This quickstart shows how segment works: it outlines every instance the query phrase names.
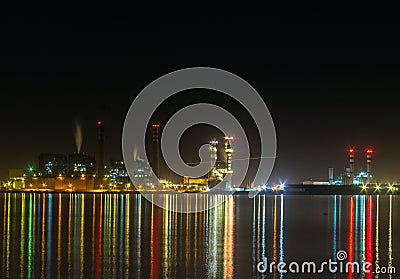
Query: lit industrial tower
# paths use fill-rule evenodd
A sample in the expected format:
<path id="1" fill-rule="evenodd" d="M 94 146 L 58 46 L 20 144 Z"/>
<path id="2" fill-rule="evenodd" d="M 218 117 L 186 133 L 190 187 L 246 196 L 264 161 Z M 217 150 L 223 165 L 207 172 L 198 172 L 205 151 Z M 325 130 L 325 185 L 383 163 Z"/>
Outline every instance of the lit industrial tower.
<path id="1" fill-rule="evenodd" d="M 209 142 L 210 146 L 210 159 L 211 165 L 209 178 L 211 179 L 213 178 L 217 162 L 218 155 L 217 154 L 217 146 L 218 142 L 215 137 Z"/>
<path id="2" fill-rule="evenodd" d="M 215 164 L 217 163 L 218 155 L 217 150 L 217 146 L 218 142 L 216 138 L 212 138 L 214 139 L 210 140 L 210 145 L 211 163 L 211 167 L 214 167 L 214 162 Z"/>
<path id="3" fill-rule="evenodd" d="M 355 150 L 354 148 L 350 148 L 348 151 L 349 156 L 350 170 L 350 179 L 349 184 L 352 185 L 353 185 L 354 181 L 354 156 Z"/>
<path id="4" fill-rule="evenodd" d="M 104 122 L 99 120 L 97 123 L 98 129 L 98 149 L 97 168 L 97 174 L 101 179 L 104 175 L 104 158 L 105 154 L 104 147 Z"/>
<path id="5" fill-rule="evenodd" d="M 224 150 L 226 154 L 227 158 L 226 173 L 232 173 L 232 154 L 233 150 L 230 145 L 230 141 L 234 139 L 233 137 L 224 137 Z"/>
<path id="6" fill-rule="evenodd" d="M 153 155 L 153 171 L 156 176 L 159 177 L 159 153 L 160 149 L 159 142 L 159 124 L 154 124 L 152 125 L 153 133 L 153 146 L 154 150 Z"/>
<path id="7" fill-rule="evenodd" d="M 231 189 L 232 185 L 232 172 L 233 174 L 232 165 L 232 155 L 233 149 L 231 148 L 230 141 L 231 141 L 235 138 L 231 137 L 224 137 L 224 150 L 226 154 L 227 158 L 226 167 L 226 172 L 225 170 L 226 178 L 225 176 L 226 182 L 226 189 Z"/>
<path id="8" fill-rule="evenodd" d="M 373 151 L 374 153 L 373 149 L 369 148 L 366 150 L 367 160 L 367 183 L 369 183 L 371 178 L 372 178 L 371 166 L 372 156 Z"/>

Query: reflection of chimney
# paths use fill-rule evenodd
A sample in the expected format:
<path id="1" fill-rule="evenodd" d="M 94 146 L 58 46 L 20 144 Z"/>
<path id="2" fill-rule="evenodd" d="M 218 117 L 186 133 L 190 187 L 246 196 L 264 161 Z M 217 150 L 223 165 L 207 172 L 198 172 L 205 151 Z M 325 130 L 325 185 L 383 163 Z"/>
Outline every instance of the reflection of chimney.
<path id="1" fill-rule="evenodd" d="M 328 169 L 328 175 L 329 181 L 329 185 L 333 185 L 333 176 L 334 178 L 333 168 L 331 167 L 329 168 Z"/>
<path id="2" fill-rule="evenodd" d="M 369 148 L 366 150 L 367 156 L 367 183 L 369 183 L 371 178 L 372 178 L 371 165 L 373 149 Z"/>
<path id="3" fill-rule="evenodd" d="M 99 177 L 103 177 L 104 175 L 104 157 L 105 153 L 104 148 L 104 123 L 103 121 L 99 121 L 97 122 L 98 128 L 98 149 L 97 168 L 97 173 Z"/>
<path id="4" fill-rule="evenodd" d="M 349 156 L 350 172 L 350 178 L 349 185 L 353 185 L 354 181 L 354 156 L 355 150 L 354 148 L 350 148 L 348 151 Z"/>
<path id="5" fill-rule="evenodd" d="M 153 171 L 155 175 L 159 178 L 159 153 L 160 149 L 159 144 L 159 124 L 154 124 L 152 125 L 153 133 L 153 146 L 154 150 L 153 155 L 154 155 L 153 162 Z"/>

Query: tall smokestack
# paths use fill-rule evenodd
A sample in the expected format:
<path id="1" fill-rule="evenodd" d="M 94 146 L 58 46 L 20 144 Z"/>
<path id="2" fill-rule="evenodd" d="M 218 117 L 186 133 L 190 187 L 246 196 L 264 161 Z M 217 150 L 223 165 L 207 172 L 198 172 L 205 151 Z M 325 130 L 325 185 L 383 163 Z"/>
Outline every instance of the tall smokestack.
<path id="1" fill-rule="evenodd" d="M 350 178 L 349 185 L 353 185 L 354 181 L 354 156 L 355 150 L 354 148 L 350 148 L 348 151 L 349 157 L 349 162 L 350 166 L 349 164 L 350 170 Z"/>
<path id="2" fill-rule="evenodd" d="M 210 146 L 210 158 L 211 166 L 209 175 L 209 179 L 212 180 L 216 177 L 213 177 L 213 171 L 216 167 L 217 159 L 218 159 L 217 146 L 218 142 L 216 138 L 214 138 L 209 142 Z"/>
<path id="3" fill-rule="evenodd" d="M 98 148 L 97 167 L 97 174 L 99 177 L 103 177 L 104 175 L 104 157 L 105 153 L 104 148 L 104 121 L 100 121 L 100 119 L 97 123 L 98 129 Z"/>
<path id="4" fill-rule="evenodd" d="M 153 171 L 155 175 L 159 178 L 159 153 L 160 149 L 159 140 L 159 124 L 154 124 L 152 125 L 153 133 L 153 146 L 154 150 L 153 155 L 154 155 L 153 162 Z"/>
<path id="5" fill-rule="evenodd" d="M 366 150 L 367 158 L 367 184 L 370 183 L 370 179 L 372 178 L 371 165 L 373 149 L 369 148 Z"/>
<path id="6" fill-rule="evenodd" d="M 233 151 L 230 144 L 230 141 L 234 139 L 233 137 L 224 137 L 224 150 L 227 158 L 225 159 L 227 160 L 226 164 L 226 169 L 227 173 L 232 173 L 232 153 Z"/>
<path id="7" fill-rule="evenodd" d="M 329 185 L 333 185 L 333 181 L 334 175 L 333 168 L 331 167 L 329 168 L 328 169 L 328 175 L 329 181 Z"/>
<path id="8" fill-rule="evenodd" d="M 233 150 L 231 147 L 230 141 L 234 140 L 234 138 L 232 137 L 224 137 L 224 149 L 226 156 L 226 174 L 225 178 L 226 182 L 226 188 L 228 189 L 232 188 L 232 172 L 233 174 L 232 165 L 232 154 Z"/>

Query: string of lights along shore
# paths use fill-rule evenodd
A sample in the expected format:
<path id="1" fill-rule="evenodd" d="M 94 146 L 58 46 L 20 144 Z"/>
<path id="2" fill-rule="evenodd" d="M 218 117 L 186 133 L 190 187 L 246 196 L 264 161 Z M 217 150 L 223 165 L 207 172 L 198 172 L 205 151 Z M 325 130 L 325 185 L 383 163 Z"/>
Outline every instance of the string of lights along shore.
<path id="1" fill-rule="evenodd" d="M 95 157 L 81 152 L 80 139 L 76 139 L 76 152 L 68 155 L 57 153 L 39 153 L 37 164 L 18 169 L 9 169 L 9 180 L 1 182 L 1 190 L 44 191 L 76 191 L 87 192 L 110 191 L 155 191 L 172 190 L 191 193 L 205 193 L 220 183 L 224 183 L 222 189 L 241 192 L 260 191 L 275 193 L 317 192 L 358 193 L 373 194 L 398 193 L 399 186 L 394 183 L 375 181 L 372 170 L 372 158 L 375 150 L 370 147 L 360 150 L 353 146 L 346 150 L 348 157 L 348 165 L 336 176 L 333 168 L 328 166 L 328 175 L 326 180 L 309 179 L 299 184 L 287 184 L 284 179 L 277 181 L 266 181 L 261 185 L 254 185 L 250 183 L 243 185 L 232 185 L 231 176 L 235 172 L 232 162 L 236 160 L 252 160 L 257 158 L 235 158 L 235 153 L 230 144 L 235 140 L 232 136 L 225 136 L 220 139 L 210 136 L 209 144 L 210 160 L 210 168 L 207 175 L 195 178 L 184 176 L 178 181 L 173 181 L 163 178 L 169 175 L 162 173 L 160 166 L 161 151 L 160 146 L 160 124 L 156 123 L 151 124 L 152 134 L 149 161 L 145 160 L 134 155 L 134 168 L 130 177 L 127 171 L 123 160 L 111 160 L 105 161 L 105 135 L 106 131 L 104 120 L 97 120 L 97 153 Z M 161 189 L 152 184 L 151 175 L 152 171 L 159 179 Z M 364 163 L 356 165 L 358 158 L 363 158 Z M 188 164 L 209 163 L 207 162 L 189 162 Z M 356 167 L 365 166 L 360 168 L 356 172 Z"/>

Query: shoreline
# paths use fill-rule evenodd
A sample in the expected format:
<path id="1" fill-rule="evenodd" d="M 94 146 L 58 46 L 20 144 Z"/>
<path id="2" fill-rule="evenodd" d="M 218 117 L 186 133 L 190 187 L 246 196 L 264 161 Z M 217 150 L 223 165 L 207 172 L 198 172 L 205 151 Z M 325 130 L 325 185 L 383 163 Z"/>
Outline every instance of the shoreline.
<path id="1" fill-rule="evenodd" d="M 38 189 L 32 190 L 22 189 L 0 190 L 0 194 L 5 193 L 23 193 L 50 194 L 142 194 L 142 192 L 148 194 L 157 194 L 172 195 L 180 193 L 185 194 L 208 195 L 226 195 L 230 194 L 237 195 L 248 195 L 253 192 L 256 195 L 333 195 L 366 195 L 364 196 L 373 195 L 400 195 L 400 192 L 398 186 L 393 190 L 391 191 L 384 189 L 378 191 L 372 188 L 364 190 L 357 187 L 342 187 L 338 189 L 340 187 L 313 187 L 305 186 L 303 187 L 291 187 L 284 190 L 274 191 L 239 191 L 231 192 L 227 191 L 203 192 L 194 193 L 186 192 L 176 192 L 152 191 L 124 190 L 106 190 L 84 191 L 78 190 L 74 191 L 62 190 L 54 190 L 50 189 L 46 190 Z"/>

